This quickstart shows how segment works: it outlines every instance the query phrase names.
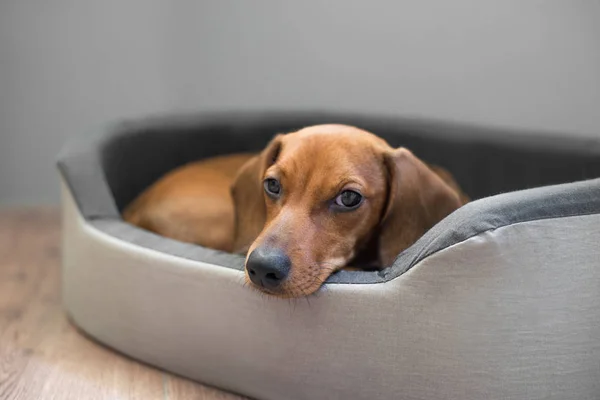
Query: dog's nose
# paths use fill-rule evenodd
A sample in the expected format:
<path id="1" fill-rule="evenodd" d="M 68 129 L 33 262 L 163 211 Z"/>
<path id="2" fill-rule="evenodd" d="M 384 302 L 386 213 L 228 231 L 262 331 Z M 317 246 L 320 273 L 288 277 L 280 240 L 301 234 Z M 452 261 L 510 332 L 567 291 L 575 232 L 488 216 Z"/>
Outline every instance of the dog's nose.
<path id="1" fill-rule="evenodd" d="M 288 256 L 281 250 L 276 248 L 260 247 L 253 250 L 246 263 L 246 267 L 250 280 L 258 286 L 264 287 L 268 289 L 276 289 L 287 277 L 291 267 L 291 262 Z"/>

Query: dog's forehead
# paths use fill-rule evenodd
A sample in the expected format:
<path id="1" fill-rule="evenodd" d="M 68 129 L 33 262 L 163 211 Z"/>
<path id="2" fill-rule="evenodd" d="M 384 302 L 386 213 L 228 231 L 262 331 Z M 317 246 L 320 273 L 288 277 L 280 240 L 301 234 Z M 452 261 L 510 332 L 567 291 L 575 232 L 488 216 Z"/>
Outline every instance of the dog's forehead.
<path id="1" fill-rule="evenodd" d="M 310 152 L 315 158 L 322 154 L 327 157 L 337 156 L 352 155 L 356 156 L 357 153 L 367 153 L 371 150 L 387 145 L 384 140 L 369 132 L 353 126 L 334 124 L 327 124 L 308 127 L 288 134 L 283 136 L 283 149 L 287 154 L 294 153 L 301 153 Z"/>
<path id="2" fill-rule="evenodd" d="M 295 132 L 290 133 L 286 136 L 297 139 L 315 137 L 319 137 L 323 140 L 331 139 L 335 139 L 335 137 L 344 137 L 369 138 L 375 141 L 375 137 L 372 133 L 354 126 L 339 124 L 325 124 L 321 125 L 317 125 L 306 127 Z"/>
<path id="3" fill-rule="evenodd" d="M 327 134 L 349 132 L 353 132 L 357 133 L 360 132 L 364 133 L 368 133 L 368 132 L 357 127 L 349 125 L 341 124 L 323 124 L 319 125 L 315 125 L 303 128 L 295 132 L 303 135 L 320 134 Z"/>
<path id="4" fill-rule="evenodd" d="M 292 173 L 305 179 L 305 185 L 310 183 L 318 185 L 326 183 L 336 184 L 336 178 L 366 176 L 377 172 L 380 168 L 380 149 L 386 144 L 383 140 L 368 132 L 360 129 L 343 125 L 325 125 L 307 128 L 284 136 L 277 163 L 277 167 L 286 173 Z"/>

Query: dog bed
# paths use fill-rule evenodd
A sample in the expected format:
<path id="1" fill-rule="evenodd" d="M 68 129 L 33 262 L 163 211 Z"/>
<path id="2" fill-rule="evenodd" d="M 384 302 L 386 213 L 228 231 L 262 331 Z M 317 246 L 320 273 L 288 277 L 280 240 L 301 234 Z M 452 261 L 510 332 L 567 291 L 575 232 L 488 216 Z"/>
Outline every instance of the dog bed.
<path id="1" fill-rule="evenodd" d="M 600 394 L 600 183 L 600 142 L 596 139 L 559 138 L 532 132 L 521 132 L 428 121 L 320 113 L 221 113 L 205 115 L 156 117 L 122 123 L 98 133 L 69 140 L 58 160 L 63 196 L 63 303 L 73 322 L 94 339 L 134 358 L 198 381 L 258 399 L 364 399 L 387 398 L 426 399 L 593 399 Z M 343 271 L 333 275 L 319 292 L 308 298 L 284 300 L 265 297 L 243 285 L 243 257 L 166 239 L 124 223 L 119 213 L 134 197 L 168 170 L 196 159 L 237 151 L 259 151 L 275 133 L 295 130 L 308 125 L 333 122 L 356 125 L 386 138 L 392 146 L 406 146 L 425 161 L 445 166 L 474 200 L 448 216 L 398 257 L 392 266 L 380 272 Z"/>

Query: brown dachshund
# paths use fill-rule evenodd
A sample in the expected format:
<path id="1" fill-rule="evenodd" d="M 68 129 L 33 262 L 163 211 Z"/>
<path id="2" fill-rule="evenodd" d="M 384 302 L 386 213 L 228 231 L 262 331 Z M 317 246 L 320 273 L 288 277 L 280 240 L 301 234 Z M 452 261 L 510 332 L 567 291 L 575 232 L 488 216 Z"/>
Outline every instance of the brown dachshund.
<path id="1" fill-rule="evenodd" d="M 212 158 L 187 165 L 174 170 L 148 189 L 125 210 L 124 219 L 132 224 L 168 237 L 225 251 L 246 254 L 246 276 L 253 286 L 269 294 L 284 297 L 298 297 L 314 293 L 333 272 L 348 267 L 379 269 L 390 265 L 399 253 L 411 245 L 437 222 L 468 201 L 451 175 L 441 168 L 427 165 L 405 148 L 393 149 L 383 139 L 358 128 L 342 125 L 318 125 L 292 133 L 277 135 L 259 155 L 239 154 Z"/>

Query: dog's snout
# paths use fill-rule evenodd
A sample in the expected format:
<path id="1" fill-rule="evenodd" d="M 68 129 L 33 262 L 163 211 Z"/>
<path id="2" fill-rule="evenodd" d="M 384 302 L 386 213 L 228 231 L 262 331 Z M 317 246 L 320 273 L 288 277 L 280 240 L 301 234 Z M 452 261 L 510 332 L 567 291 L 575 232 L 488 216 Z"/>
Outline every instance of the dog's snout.
<path id="1" fill-rule="evenodd" d="M 287 278 L 291 267 L 291 262 L 288 256 L 281 250 L 276 248 L 260 247 L 253 251 L 248 258 L 246 265 L 246 269 L 251 281 L 258 286 L 264 287 L 268 289 L 275 289 Z"/>

